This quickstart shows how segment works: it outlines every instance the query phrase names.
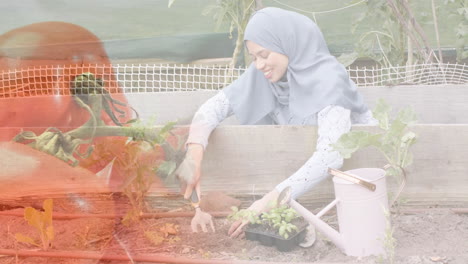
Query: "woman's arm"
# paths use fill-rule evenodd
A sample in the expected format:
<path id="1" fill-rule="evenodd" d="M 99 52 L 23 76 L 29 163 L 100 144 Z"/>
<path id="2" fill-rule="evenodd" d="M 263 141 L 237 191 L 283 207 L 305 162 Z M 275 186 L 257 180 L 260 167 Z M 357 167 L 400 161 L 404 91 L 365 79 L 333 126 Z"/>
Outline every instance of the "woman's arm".
<path id="1" fill-rule="evenodd" d="M 335 151 L 331 151 L 330 144 L 336 142 L 341 135 L 349 131 L 351 127 L 350 111 L 340 106 L 329 106 L 318 113 L 318 137 L 316 150 L 313 155 L 299 170 L 277 186 L 275 188 L 260 199 L 254 202 L 248 209 L 261 213 L 268 210 L 271 205 L 271 201 L 275 201 L 282 190 L 288 186 L 291 186 L 291 196 L 294 199 L 309 190 L 319 182 L 328 176 L 328 167 L 339 168 L 343 165 L 343 158 Z M 231 237 L 237 237 L 243 235 L 243 227 L 249 222 L 240 220 L 232 224 L 228 232 Z"/>
<path id="2" fill-rule="evenodd" d="M 187 141 L 187 145 L 192 144 L 197 144 L 201 145 L 205 150 L 208 143 L 208 140 L 211 133 L 222 121 L 233 114 L 233 111 L 228 99 L 225 95 L 223 91 L 221 91 L 205 102 L 198 110 L 193 117 L 188 139 Z"/>
<path id="3" fill-rule="evenodd" d="M 328 167 L 339 169 L 343 164 L 343 159 L 337 151 L 333 151 L 330 145 L 336 142 L 340 137 L 342 135 L 350 130 L 351 124 L 350 111 L 340 106 L 328 106 L 318 113 L 318 137 L 316 150 L 311 158 L 296 172 L 274 188 L 279 192 L 288 186 L 291 186 L 292 198 L 294 199 L 306 192 L 328 176 Z"/>
<path id="4" fill-rule="evenodd" d="M 186 143 L 187 152 L 184 160 L 179 167 L 181 168 L 190 168 L 178 171 L 179 177 L 182 178 L 187 185 L 184 196 L 187 200 L 190 197 L 194 189 L 197 191 L 198 196 L 200 196 L 201 163 L 202 163 L 204 151 L 208 143 L 208 139 L 211 133 L 224 119 L 233 114 L 233 111 L 228 100 L 223 91 L 221 91 L 205 102 L 194 115 L 190 129 L 189 136 Z"/>

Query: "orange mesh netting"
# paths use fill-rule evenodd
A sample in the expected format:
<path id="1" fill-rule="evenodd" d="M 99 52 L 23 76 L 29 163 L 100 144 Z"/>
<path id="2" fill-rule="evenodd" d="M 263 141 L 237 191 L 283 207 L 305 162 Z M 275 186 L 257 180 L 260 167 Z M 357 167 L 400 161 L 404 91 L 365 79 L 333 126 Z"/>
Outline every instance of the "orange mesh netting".
<path id="1" fill-rule="evenodd" d="M 113 98 L 124 103 L 128 103 L 114 76 L 110 61 L 99 39 L 91 32 L 79 26 L 63 22 L 42 22 L 21 27 L 7 32 L 0 36 L 0 122 L 2 129 L 0 140 L 9 140 L 22 129 L 40 133 L 47 127 L 56 127 L 66 131 L 82 125 L 89 119 L 89 113 L 74 102 L 71 96 L 70 83 L 77 75 L 88 72 L 93 74 L 104 81 L 104 89 L 111 93 Z M 131 116 L 130 107 L 123 109 L 126 113 L 125 117 L 116 116 L 123 122 L 127 121 Z M 109 116 L 103 113 L 102 117 L 107 124 L 111 123 Z"/>

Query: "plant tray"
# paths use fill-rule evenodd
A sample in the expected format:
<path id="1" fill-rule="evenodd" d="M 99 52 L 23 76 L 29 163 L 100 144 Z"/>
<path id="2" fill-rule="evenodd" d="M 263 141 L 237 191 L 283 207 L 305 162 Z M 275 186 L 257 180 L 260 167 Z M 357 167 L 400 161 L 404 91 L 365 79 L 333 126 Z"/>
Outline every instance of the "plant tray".
<path id="1" fill-rule="evenodd" d="M 245 231 L 245 235 L 246 239 L 255 241 L 255 240 L 259 241 L 262 245 L 269 246 L 274 246 L 280 251 L 285 252 L 290 251 L 303 241 L 306 235 L 308 223 L 305 220 L 301 219 L 301 221 L 295 224 L 299 230 L 294 234 L 290 235 L 289 239 L 286 239 L 278 235 L 275 230 L 266 230 L 260 226 L 262 224 L 249 224 Z"/>

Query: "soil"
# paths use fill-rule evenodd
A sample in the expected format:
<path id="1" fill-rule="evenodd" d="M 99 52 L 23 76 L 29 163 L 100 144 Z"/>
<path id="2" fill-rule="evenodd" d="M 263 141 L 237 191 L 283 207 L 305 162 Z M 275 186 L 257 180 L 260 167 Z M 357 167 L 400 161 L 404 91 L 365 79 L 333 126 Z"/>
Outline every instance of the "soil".
<path id="1" fill-rule="evenodd" d="M 126 227 L 114 219 L 96 217 L 62 220 L 54 219 L 55 238 L 49 251 L 70 251 L 105 252 L 109 254 L 129 255 L 136 254 L 153 254 L 194 259 L 199 259 L 201 264 L 206 260 L 253 261 L 296 263 L 399 263 L 405 264 L 438 263 L 464 264 L 468 263 L 468 214 L 456 213 L 448 208 L 427 208 L 401 207 L 399 211 L 392 213 L 391 218 L 393 229 L 393 237 L 396 241 L 396 249 L 387 248 L 387 253 L 395 253 L 394 260 L 380 256 L 360 258 L 346 256 L 318 231 L 317 240 L 311 248 L 298 247 L 288 252 L 280 252 L 273 247 L 263 246 L 257 241 L 251 241 L 244 239 L 231 239 L 226 235 L 231 223 L 224 217 L 215 218 L 216 233 L 192 233 L 190 227 L 191 217 L 163 218 L 145 218 Z M 14 233 L 21 233 L 30 237 L 39 238 L 34 229 L 27 224 L 23 217 L 0 215 L 0 249 L 17 249 L 38 250 L 37 247 L 15 242 Z M 69 263 L 75 264 L 102 263 L 122 264 L 132 261 L 114 261 L 28 257 L 19 257 L 17 262 L 13 256 L 0 256 L 0 264 L 15 263 L 52 263 L 56 264 Z M 54 205 L 54 212 L 70 212 L 71 207 L 57 201 Z M 332 211 L 321 218 L 336 228 L 337 219 Z M 4 212 L 22 212 L 21 208 L 11 208 L 3 207 Z M 187 210 L 190 208 L 184 205 L 176 210 Z M 106 212 L 102 207 L 94 213 Z M 164 241 L 157 241 L 158 237 Z"/>

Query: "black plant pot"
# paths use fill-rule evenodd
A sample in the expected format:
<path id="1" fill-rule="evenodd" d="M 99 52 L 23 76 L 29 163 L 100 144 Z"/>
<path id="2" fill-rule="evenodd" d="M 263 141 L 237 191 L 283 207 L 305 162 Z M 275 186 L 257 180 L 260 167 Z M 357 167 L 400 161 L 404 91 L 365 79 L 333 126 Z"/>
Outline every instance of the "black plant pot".
<path id="1" fill-rule="evenodd" d="M 285 252 L 290 251 L 303 241 L 306 235 L 308 223 L 302 218 L 297 218 L 293 222 L 298 228 L 297 232 L 291 233 L 288 239 L 283 238 L 277 233 L 276 229 L 271 229 L 269 226 L 260 224 L 249 224 L 245 231 L 245 235 L 246 239 L 255 241 L 259 241 L 262 245 L 269 246 L 274 246 L 280 251 Z"/>

